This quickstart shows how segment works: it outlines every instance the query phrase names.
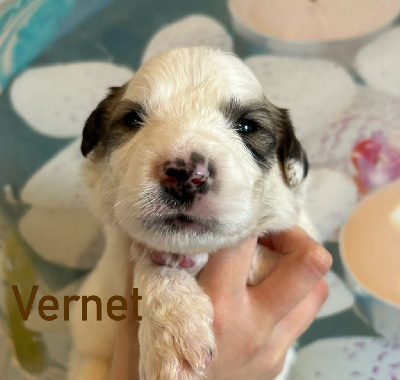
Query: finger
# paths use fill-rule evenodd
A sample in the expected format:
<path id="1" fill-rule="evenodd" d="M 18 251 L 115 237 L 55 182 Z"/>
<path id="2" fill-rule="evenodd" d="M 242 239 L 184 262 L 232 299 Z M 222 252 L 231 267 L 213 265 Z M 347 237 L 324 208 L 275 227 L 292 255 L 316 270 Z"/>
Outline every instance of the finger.
<path id="1" fill-rule="evenodd" d="M 288 348 L 307 330 L 314 320 L 318 312 L 328 297 L 329 290 L 326 281 L 322 278 L 313 289 L 294 309 L 290 311 L 282 321 L 278 323 L 274 330 L 273 335 L 276 336 L 279 341 L 285 344 L 285 349 Z"/>
<path id="2" fill-rule="evenodd" d="M 257 238 L 254 236 L 241 242 L 236 246 L 223 249 L 210 255 L 208 262 L 198 277 L 198 280 L 208 294 L 217 291 L 221 294 L 227 292 L 230 294 L 240 291 L 244 291 L 255 250 Z"/>
<path id="3" fill-rule="evenodd" d="M 269 234 L 259 237 L 258 242 L 259 244 L 264 245 L 273 250 L 277 251 L 282 254 L 289 254 L 297 251 L 302 249 L 306 249 L 312 245 L 315 245 L 315 240 L 310 237 L 304 230 L 297 226 L 291 228 L 291 229 Z"/>
<path id="4" fill-rule="evenodd" d="M 277 262 L 265 280 L 257 286 L 251 289 L 254 297 L 255 301 L 261 303 L 268 312 L 272 318 L 272 322 L 278 322 L 306 297 L 329 269 L 331 265 L 332 259 L 329 253 L 320 245 L 299 229 L 294 229 L 284 234 L 272 238 L 275 248 L 280 252 L 284 254 Z"/>
<path id="5" fill-rule="evenodd" d="M 286 353 L 285 353 L 282 358 L 276 365 L 269 373 L 269 374 L 271 377 L 271 378 L 275 379 L 281 374 L 284 369 L 286 361 Z"/>
<path id="6" fill-rule="evenodd" d="M 138 335 L 139 323 L 134 317 L 133 319 L 132 303 L 128 302 L 127 318 L 120 322 L 118 324 L 117 338 L 110 372 L 110 380 L 139 380 L 138 369 L 139 352 Z M 128 272 L 125 290 L 125 299 L 129 300 L 131 296 L 133 281 L 133 263 L 128 267 Z"/>
<path id="7" fill-rule="evenodd" d="M 282 371 L 285 355 L 293 344 L 299 337 L 310 325 L 314 319 L 320 307 L 326 298 L 328 293 L 328 288 L 325 281 L 321 280 L 307 297 L 279 323 L 275 327 L 272 332 L 265 338 L 268 342 L 267 348 L 262 354 L 265 358 L 265 362 L 267 366 L 276 369 L 274 378 Z"/>

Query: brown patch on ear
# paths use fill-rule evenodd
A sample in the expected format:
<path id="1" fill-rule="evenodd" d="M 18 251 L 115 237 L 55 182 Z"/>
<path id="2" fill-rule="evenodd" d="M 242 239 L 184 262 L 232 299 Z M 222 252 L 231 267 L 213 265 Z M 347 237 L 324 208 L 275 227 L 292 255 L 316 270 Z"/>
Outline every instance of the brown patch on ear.
<path id="1" fill-rule="evenodd" d="M 295 187 L 305 179 L 308 173 L 308 161 L 306 153 L 302 147 L 295 134 L 295 131 L 289 116 L 289 112 L 285 109 L 277 108 L 277 111 L 273 113 L 275 123 L 278 128 L 278 140 L 277 155 L 281 165 L 282 171 L 287 182 L 290 187 Z"/>
<path id="2" fill-rule="evenodd" d="M 100 102 L 96 108 L 90 115 L 86 121 L 83 131 L 81 149 L 82 154 L 86 157 L 91 151 L 96 150 L 97 154 L 102 154 L 105 150 L 105 138 L 108 132 L 110 116 L 115 105 L 121 98 L 125 91 L 126 85 L 119 87 L 111 87 L 106 98 Z"/>

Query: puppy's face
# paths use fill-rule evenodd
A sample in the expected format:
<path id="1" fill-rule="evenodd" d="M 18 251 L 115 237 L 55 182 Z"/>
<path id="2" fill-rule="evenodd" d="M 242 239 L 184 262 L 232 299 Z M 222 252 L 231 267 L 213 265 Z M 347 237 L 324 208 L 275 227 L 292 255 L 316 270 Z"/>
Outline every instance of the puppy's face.
<path id="1" fill-rule="evenodd" d="M 147 62 L 124 87 L 112 89 L 110 94 L 93 112 L 86 123 L 83 134 L 82 153 L 90 158 L 87 168 L 88 183 L 97 212 L 108 222 L 118 226 L 135 240 L 160 251 L 190 253 L 211 251 L 233 243 L 254 232 L 269 229 L 275 230 L 287 227 L 296 221 L 298 206 L 294 189 L 307 173 L 307 163 L 305 155 L 294 134 L 287 112 L 272 105 L 264 98 L 260 85 L 247 67 L 237 57 L 203 48 L 189 48 L 169 51 Z"/>

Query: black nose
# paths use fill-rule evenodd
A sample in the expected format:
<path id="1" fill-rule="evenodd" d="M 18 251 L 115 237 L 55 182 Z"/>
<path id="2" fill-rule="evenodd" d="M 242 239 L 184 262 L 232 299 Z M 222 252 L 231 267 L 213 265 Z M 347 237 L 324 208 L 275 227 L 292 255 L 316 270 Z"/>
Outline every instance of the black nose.
<path id="1" fill-rule="evenodd" d="M 163 163 L 159 169 L 160 181 L 165 192 L 176 201 L 178 201 L 180 204 L 192 202 L 197 194 L 203 194 L 208 191 L 210 183 L 210 170 L 205 158 L 201 155 L 193 152 L 188 161 L 179 157 L 173 161 L 169 160 Z"/>

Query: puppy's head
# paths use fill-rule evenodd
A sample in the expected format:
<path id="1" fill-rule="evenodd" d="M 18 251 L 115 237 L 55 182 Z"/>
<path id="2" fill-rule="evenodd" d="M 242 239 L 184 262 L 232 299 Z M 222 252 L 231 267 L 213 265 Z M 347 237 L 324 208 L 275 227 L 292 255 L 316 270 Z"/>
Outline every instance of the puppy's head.
<path id="1" fill-rule="evenodd" d="M 83 133 L 82 154 L 88 157 L 87 178 L 96 210 L 107 222 L 115 224 L 132 238 L 158 250 L 170 252 L 199 253 L 235 243 L 243 237 L 260 230 L 279 230 L 295 223 L 299 205 L 296 195 L 298 185 L 307 174 L 307 158 L 296 138 L 287 112 L 274 106 L 265 99 L 260 85 L 249 69 L 235 56 L 205 48 L 173 49 L 146 62 L 125 86 L 111 89 L 109 96 L 100 103 L 87 120 Z"/>

